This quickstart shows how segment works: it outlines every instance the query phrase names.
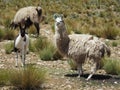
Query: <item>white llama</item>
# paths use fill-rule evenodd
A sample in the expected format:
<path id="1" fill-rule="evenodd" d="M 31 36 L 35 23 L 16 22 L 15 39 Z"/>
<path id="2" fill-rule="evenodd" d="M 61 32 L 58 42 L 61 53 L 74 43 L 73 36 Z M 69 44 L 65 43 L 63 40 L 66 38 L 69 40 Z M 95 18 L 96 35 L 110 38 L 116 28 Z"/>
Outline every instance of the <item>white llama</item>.
<path id="1" fill-rule="evenodd" d="M 26 34 L 24 29 L 26 28 L 21 28 L 21 27 L 20 25 L 20 30 L 19 34 L 14 41 L 14 50 L 16 53 L 16 64 L 15 65 L 17 68 L 18 64 L 18 53 L 20 53 L 21 61 L 23 67 L 25 64 L 26 54 L 29 49 L 28 50 L 29 44 L 29 36 Z"/>
<path id="2" fill-rule="evenodd" d="M 85 61 L 87 59 L 92 60 L 94 61 L 94 65 L 91 69 L 91 73 L 86 80 L 89 80 L 93 75 L 99 67 L 100 62 L 105 53 L 107 53 L 108 56 L 110 56 L 110 50 L 108 46 L 103 42 L 101 42 L 98 38 L 91 35 L 87 35 L 77 34 L 68 35 L 66 30 L 65 23 L 62 17 L 63 16 L 54 15 L 55 23 L 55 39 L 56 45 L 58 50 L 62 55 L 72 59 L 76 62 L 78 71 L 79 72 L 79 76 L 83 74 L 82 65 Z"/>

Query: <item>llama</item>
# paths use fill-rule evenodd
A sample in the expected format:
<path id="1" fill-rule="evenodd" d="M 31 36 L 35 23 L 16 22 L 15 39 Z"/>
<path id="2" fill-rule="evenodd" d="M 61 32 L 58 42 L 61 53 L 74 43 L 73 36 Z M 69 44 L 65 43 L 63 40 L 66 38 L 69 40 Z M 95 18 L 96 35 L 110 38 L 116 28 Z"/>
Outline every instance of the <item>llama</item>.
<path id="1" fill-rule="evenodd" d="M 18 53 L 20 53 L 21 60 L 22 66 L 25 66 L 26 53 L 27 53 L 29 45 L 29 37 L 25 32 L 25 26 L 23 29 L 23 26 L 22 28 L 20 24 L 20 30 L 19 34 L 14 41 L 14 52 L 16 52 L 16 64 L 15 65 L 17 68 L 18 64 Z"/>
<path id="2" fill-rule="evenodd" d="M 16 29 L 18 26 L 20 29 L 19 23 L 23 22 L 25 25 L 23 26 L 27 27 L 24 29 L 28 29 L 33 23 L 37 31 L 37 36 L 39 36 L 39 32 L 40 28 L 39 22 L 43 21 L 44 17 L 42 15 L 42 9 L 39 5 L 38 7 L 33 6 L 29 6 L 27 7 L 26 7 L 19 9 L 15 15 L 13 20 L 10 25 L 10 27 Z"/>
<path id="3" fill-rule="evenodd" d="M 99 65 L 102 58 L 102 56 L 103 58 L 106 52 L 109 57 L 110 55 L 110 50 L 108 46 L 103 42 L 98 39 L 98 38 L 91 35 L 79 34 L 74 34 L 68 35 L 66 30 L 65 23 L 62 17 L 63 16 L 57 15 L 55 13 L 54 17 L 55 21 L 55 41 L 57 48 L 59 52 L 62 56 L 65 56 L 74 60 L 77 66 L 77 69 L 80 77 L 83 73 L 82 66 L 86 59 L 91 60 L 93 60 L 94 64 L 92 68 L 91 69 L 91 73 L 87 78 L 86 80 L 92 79 L 91 78 L 96 71 L 98 68 L 99 70 Z"/>

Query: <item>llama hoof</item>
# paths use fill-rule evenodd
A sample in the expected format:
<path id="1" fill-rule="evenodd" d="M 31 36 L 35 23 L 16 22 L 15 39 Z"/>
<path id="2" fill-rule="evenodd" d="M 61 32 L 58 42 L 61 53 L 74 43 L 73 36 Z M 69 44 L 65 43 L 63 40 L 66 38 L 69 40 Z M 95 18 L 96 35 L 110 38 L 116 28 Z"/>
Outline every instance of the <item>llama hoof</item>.
<path id="1" fill-rule="evenodd" d="M 84 80 L 86 80 L 87 81 L 91 79 L 89 78 L 88 78 Z"/>
<path id="2" fill-rule="evenodd" d="M 88 80 L 86 81 L 90 80 L 93 75 L 94 74 L 90 74 L 86 80 Z"/>
<path id="3" fill-rule="evenodd" d="M 78 75 L 77 78 L 80 78 L 81 76 L 82 75 Z"/>

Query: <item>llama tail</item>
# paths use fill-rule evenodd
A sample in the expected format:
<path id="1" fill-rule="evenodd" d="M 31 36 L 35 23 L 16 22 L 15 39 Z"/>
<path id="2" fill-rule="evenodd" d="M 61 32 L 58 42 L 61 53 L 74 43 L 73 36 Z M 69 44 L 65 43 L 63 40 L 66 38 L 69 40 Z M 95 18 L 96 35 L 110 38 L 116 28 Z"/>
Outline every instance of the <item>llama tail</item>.
<path id="1" fill-rule="evenodd" d="M 9 26 L 11 29 L 16 29 L 18 26 L 18 24 L 15 24 L 14 21 L 12 21 Z"/>
<path id="2" fill-rule="evenodd" d="M 111 52 L 110 47 L 109 47 L 105 45 L 106 47 L 107 56 L 109 56 L 110 58 Z"/>
<path id="3" fill-rule="evenodd" d="M 109 47 L 105 44 L 104 45 L 104 52 L 102 56 L 103 58 L 105 53 L 106 53 L 109 58 L 111 54 L 111 51 Z"/>

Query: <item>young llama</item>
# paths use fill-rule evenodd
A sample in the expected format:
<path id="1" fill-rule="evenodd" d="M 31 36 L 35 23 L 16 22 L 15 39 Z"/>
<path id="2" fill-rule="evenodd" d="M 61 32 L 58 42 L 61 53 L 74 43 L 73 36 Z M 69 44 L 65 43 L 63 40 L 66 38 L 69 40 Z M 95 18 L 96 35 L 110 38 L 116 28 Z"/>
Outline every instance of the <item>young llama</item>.
<path id="1" fill-rule="evenodd" d="M 20 25 L 20 30 L 19 34 L 14 41 L 14 50 L 16 53 L 16 64 L 15 65 L 17 68 L 18 64 L 18 53 L 20 53 L 20 54 L 22 65 L 23 67 L 25 64 L 26 54 L 28 50 L 29 44 L 29 37 L 25 32 L 25 28 L 21 28 L 21 27 Z"/>

